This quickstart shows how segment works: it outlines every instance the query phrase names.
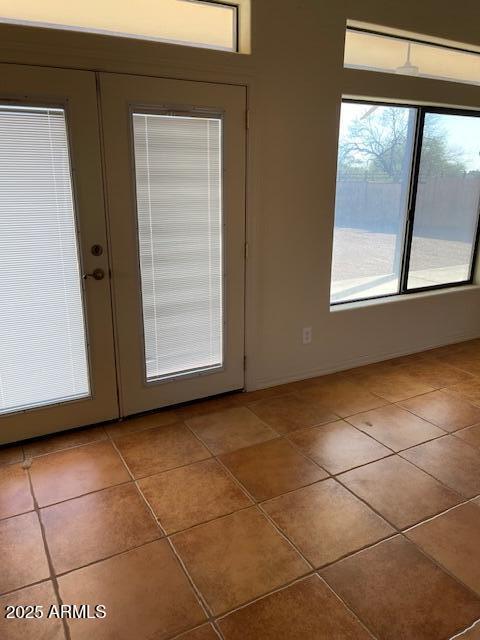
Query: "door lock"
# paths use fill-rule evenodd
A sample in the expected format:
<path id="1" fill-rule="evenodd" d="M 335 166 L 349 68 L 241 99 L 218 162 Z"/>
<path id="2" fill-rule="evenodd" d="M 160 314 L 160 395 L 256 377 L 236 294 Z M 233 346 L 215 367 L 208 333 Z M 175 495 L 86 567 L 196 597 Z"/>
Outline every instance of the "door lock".
<path id="1" fill-rule="evenodd" d="M 92 273 L 84 273 L 82 277 L 84 278 L 82 279 L 86 279 L 90 277 L 96 280 L 100 280 L 104 279 L 105 275 L 104 270 L 100 268 L 96 268 Z"/>
<path id="2" fill-rule="evenodd" d="M 101 256 L 103 253 L 103 247 L 99 244 L 94 244 L 93 246 L 92 244 L 91 251 L 92 255 L 97 256 Z"/>

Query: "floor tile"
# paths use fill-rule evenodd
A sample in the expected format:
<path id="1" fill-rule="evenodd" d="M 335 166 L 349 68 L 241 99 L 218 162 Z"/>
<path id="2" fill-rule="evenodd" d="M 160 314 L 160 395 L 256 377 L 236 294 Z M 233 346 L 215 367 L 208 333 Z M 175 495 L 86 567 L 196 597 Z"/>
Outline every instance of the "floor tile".
<path id="1" fill-rule="evenodd" d="M 390 402 L 397 402 L 413 396 L 433 391 L 433 387 L 401 371 L 395 370 L 387 372 L 385 371 L 377 374 L 367 375 L 362 375 L 359 380 L 363 386 L 376 395 Z"/>
<path id="2" fill-rule="evenodd" d="M 373 630 L 380 640 L 443 640 L 450 637 L 476 620 L 480 615 L 480 599 L 447 574 L 404 538 L 398 536 L 341 561 L 322 571 L 322 575 L 334 590 L 353 610 L 367 626 Z"/>
<path id="3" fill-rule="evenodd" d="M 50 435 L 23 443 L 25 458 L 42 455 L 56 451 L 105 439 L 107 436 L 105 430 L 101 427 L 91 427 L 89 428 L 74 429 L 57 434 Z"/>
<path id="4" fill-rule="evenodd" d="M 444 431 L 424 420 L 395 405 L 391 405 L 349 417 L 348 421 L 394 451 L 398 451 L 432 439 L 444 435 Z"/>
<path id="5" fill-rule="evenodd" d="M 17 445 L 6 445 L 0 447 L 0 465 L 10 464 L 22 461 L 24 457 L 22 447 Z"/>
<path id="6" fill-rule="evenodd" d="M 219 637 L 216 633 L 211 625 L 207 624 L 200 627 L 194 630 L 187 632 L 183 634 L 174 640 L 219 640 Z"/>
<path id="7" fill-rule="evenodd" d="M 279 433 L 284 434 L 293 431 L 326 423 L 337 419 L 337 415 L 317 402 L 303 398 L 297 394 L 289 394 L 274 398 L 265 400 L 249 405 L 249 408 L 260 418 Z"/>
<path id="8" fill-rule="evenodd" d="M 298 432 L 290 435 L 290 439 L 305 453 L 332 474 L 337 474 L 352 468 L 378 459 L 393 453 L 381 444 L 344 421 L 342 420 L 316 428 Z"/>
<path id="9" fill-rule="evenodd" d="M 473 350 L 466 348 L 451 353 L 439 356 L 440 362 L 444 362 L 460 370 L 467 372 L 476 376 L 480 375 L 480 364 L 478 354 Z"/>
<path id="10" fill-rule="evenodd" d="M 276 439 L 223 455 L 220 459 L 257 500 L 264 500 L 315 482 L 329 476 L 326 472 L 301 454 L 287 441 L 283 439 Z"/>
<path id="11" fill-rule="evenodd" d="M 284 589 L 280 590 L 228 615 L 219 621 L 219 626 L 226 640 L 367 640 L 372 637 L 352 614 L 320 578 L 315 575 L 304 579 Z"/>
<path id="12" fill-rule="evenodd" d="M 480 377 L 475 377 L 474 379 L 464 382 L 447 387 L 445 390 L 448 393 L 466 398 L 475 404 L 480 405 Z"/>
<path id="13" fill-rule="evenodd" d="M 432 358 L 424 358 L 423 360 L 408 364 L 403 365 L 401 369 L 404 372 L 427 385 L 434 388 L 441 388 L 452 385 L 472 379 L 472 375 L 448 365 L 440 363 Z"/>
<path id="14" fill-rule="evenodd" d="M 143 477 L 208 458 L 211 454 L 188 429 L 185 425 L 176 422 L 176 424 L 155 428 L 123 436 L 115 440 L 116 445 L 135 478 Z"/>
<path id="15" fill-rule="evenodd" d="M 334 561 L 367 545 L 372 544 L 392 534 L 394 530 L 380 517 L 332 478 L 270 500 L 262 504 L 263 508 L 286 535 L 300 550 L 313 566 L 317 568 Z"/>
<path id="16" fill-rule="evenodd" d="M 47 618 L 51 605 L 59 606 L 51 581 L 47 581 L 0 597 L 0 609 L 2 613 L 0 617 L 0 639 L 5 640 L 64 640 L 63 622 L 57 618 Z M 7 605 L 15 606 L 38 605 L 43 613 L 43 618 L 27 619 L 5 619 L 5 609 Z"/>
<path id="17" fill-rule="evenodd" d="M 256 508 L 253 507 L 174 535 L 172 539 L 173 543 L 185 564 L 189 573 L 215 615 L 218 615 L 281 586 L 308 572 L 309 567 L 290 544 L 285 540 Z"/>
<path id="18" fill-rule="evenodd" d="M 129 418 L 106 425 L 105 429 L 109 435 L 113 438 L 155 427 L 159 427 L 169 425 L 178 422 L 179 418 L 175 411 L 171 410 L 163 410 L 152 413 L 149 413 L 141 416 Z"/>
<path id="19" fill-rule="evenodd" d="M 439 390 L 401 402 L 400 405 L 420 417 L 449 432 L 457 430 L 471 425 L 480 422 L 480 408 L 474 405 L 465 399 L 440 391 Z"/>
<path id="20" fill-rule="evenodd" d="M 129 481 L 130 477 L 121 459 L 109 441 L 101 442 L 85 445 L 53 453 L 33 459 L 30 471 L 32 483 L 37 501 L 41 507 L 124 482 Z"/>
<path id="21" fill-rule="evenodd" d="M 406 535 L 427 554 L 444 567 L 453 575 L 480 595 L 480 509 L 469 503 L 465 503 L 439 516 L 408 531 Z"/>
<path id="22" fill-rule="evenodd" d="M 480 448 L 480 424 L 479 424 L 455 432 L 455 436 L 463 440 L 472 446 Z"/>
<path id="23" fill-rule="evenodd" d="M 188 581 L 167 541 L 160 540 L 59 577 L 60 596 L 64 602 L 75 604 L 105 604 L 107 613 L 106 618 L 94 620 L 69 620 L 72 640 L 133 640 L 164 640 L 200 624 L 205 620 L 205 616 Z"/>
<path id="24" fill-rule="evenodd" d="M 465 497 L 469 498 L 480 494 L 480 451 L 454 436 L 446 436 L 437 440 L 423 444 L 403 452 L 401 455 Z"/>
<path id="25" fill-rule="evenodd" d="M 170 534 L 227 514 L 249 506 L 253 503 L 216 460 L 209 459 L 139 480 L 138 485 L 148 501 L 166 533 Z"/>
<path id="26" fill-rule="evenodd" d="M 12 464 L 0 467 L 0 519 L 27 512 L 34 508 L 27 471 L 23 469 L 21 464 Z"/>
<path id="27" fill-rule="evenodd" d="M 269 440 L 279 435 L 247 408 L 243 407 L 237 407 L 203 416 L 197 416 L 186 421 L 188 425 L 208 447 L 216 455 L 231 451 Z"/>
<path id="28" fill-rule="evenodd" d="M 358 496 L 364 500 L 396 527 L 400 529 L 410 526 L 445 510 L 457 504 L 463 500 L 461 496 L 450 490 L 432 477 L 398 456 L 393 456 L 348 472 L 339 476 L 339 480 Z"/>
<path id="29" fill-rule="evenodd" d="M 303 398 L 316 401 L 333 411 L 337 416 L 344 417 L 385 405 L 385 400 L 374 395 L 361 386 L 350 381 L 338 377 L 330 381 L 319 382 L 298 393 Z"/>
<path id="30" fill-rule="evenodd" d="M 131 483 L 110 488 L 42 509 L 41 515 L 52 560 L 56 573 L 63 573 L 154 540 L 160 537 L 161 533 L 149 510 L 134 484 Z"/>
<path id="31" fill-rule="evenodd" d="M 24 514 L 0 521 L 0 554 L 2 565 L 0 573 L 0 593 L 4 593 L 45 579 L 49 577 L 49 569 L 45 552 L 43 540 L 37 514 L 33 512 Z"/>
<path id="32" fill-rule="evenodd" d="M 455 640 L 480 640 L 480 621 L 470 628 L 458 636 L 455 636 Z"/>

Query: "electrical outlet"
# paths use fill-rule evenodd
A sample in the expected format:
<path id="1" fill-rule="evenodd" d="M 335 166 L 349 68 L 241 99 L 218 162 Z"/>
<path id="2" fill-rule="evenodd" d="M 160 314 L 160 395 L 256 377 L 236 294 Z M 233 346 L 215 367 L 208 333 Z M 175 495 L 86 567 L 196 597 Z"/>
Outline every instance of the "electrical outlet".
<path id="1" fill-rule="evenodd" d="M 312 341 L 312 327 L 304 327 L 302 333 L 302 343 L 305 345 L 310 344 Z"/>

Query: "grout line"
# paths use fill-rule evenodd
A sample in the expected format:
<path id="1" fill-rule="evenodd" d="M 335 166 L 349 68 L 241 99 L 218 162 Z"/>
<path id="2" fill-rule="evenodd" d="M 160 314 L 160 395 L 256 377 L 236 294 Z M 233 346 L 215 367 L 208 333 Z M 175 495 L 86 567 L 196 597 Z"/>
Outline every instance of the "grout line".
<path id="1" fill-rule="evenodd" d="M 82 447 L 99 443 L 104 442 L 109 439 L 105 431 L 105 437 L 97 438 L 83 442 L 68 445 L 42 453 L 36 454 L 32 454 L 24 453 L 25 460 L 28 459 L 40 459 L 52 454 L 60 453 L 66 451 Z M 66 431 L 52 434 L 52 438 L 60 434 L 68 433 L 68 430 Z M 46 440 L 50 436 L 45 436 Z M 91 427 L 94 428 L 102 428 L 100 427 Z M 23 448 L 25 453 L 25 447 L 21 447 Z"/>
<path id="2" fill-rule="evenodd" d="M 138 479 L 136 479 L 128 466 L 126 461 L 123 456 L 118 447 L 111 436 L 107 433 L 108 438 L 123 464 L 128 474 L 130 475 L 132 484 L 136 487 L 139 496 L 143 501 L 151 515 L 155 523 L 161 534 L 161 538 L 166 536 L 166 532 L 163 528 L 153 509 L 141 490 L 138 484 Z"/>
<path id="3" fill-rule="evenodd" d="M 403 534 L 407 534 L 414 529 L 418 528 L 440 517 L 445 515 L 451 511 L 455 510 L 460 507 L 470 503 L 473 499 L 465 499 L 463 502 L 456 504 L 441 512 L 425 519 L 417 523 L 402 529 Z"/>
<path id="4" fill-rule="evenodd" d="M 222 460 L 217 460 L 217 461 L 234 481 L 238 483 L 240 487 L 244 489 L 244 490 L 253 502 L 253 506 L 257 507 L 260 512 L 270 523 L 281 536 L 284 539 L 294 548 L 310 569 L 314 568 L 312 564 L 304 555 L 294 542 L 289 538 L 273 520 L 268 513 L 266 513 L 262 507 L 261 502 L 256 499 L 254 495 L 250 493 L 234 475 L 224 464 Z"/>
<path id="5" fill-rule="evenodd" d="M 121 487 L 132 483 L 132 480 L 127 480 L 127 481 L 111 485 L 90 491 L 77 495 L 71 496 L 67 498 L 51 503 L 40 506 L 39 507 L 40 510 L 46 509 L 74 500 L 103 491 L 109 489 L 116 487 Z M 15 515 L 0 519 L 0 521 L 7 520 L 22 514 L 17 514 Z M 27 511 L 21 513 L 29 513 L 35 509 L 31 509 Z"/>
<path id="6" fill-rule="evenodd" d="M 454 640 L 458 638 L 461 640 L 465 633 L 472 630 L 477 627 L 477 631 L 478 629 L 480 632 L 480 618 L 479 618 L 468 627 L 463 629 L 453 636 L 451 636 L 449 640 Z"/>
<path id="7" fill-rule="evenodd" d="M 79 570 L 85 569 L 118 556 L 124 555 L 128 553 L 139 549 L 150 544 L 151 544 L 164 539 L 161 536 L 152 540 L 149 540 L 133 546 L 111 554 L 102 557 L 98 559 L 62 572 L 56 574 L 57 578 L 66 576 L 70 574 L 74 573 Z"/>
<path id="8" fill-rule="evenodd" d="M 347 601 L 343 599 L 323 577 L 323 576 L 317 573 L 318 577 L 323 583 L 353 616 L 371 637 L 374 640 L 378 640 L 377 634 L 371 629 L 367 625 L 354 610 Z"/>
<path id="9" fill-rule="evenodd" d="M 58 605 L 62 606 L 63 602 L 60 593 L 59 586 L 49 548 L 44 524 L 41 517 L 41 512 L 36 497 L 30 473 L 30 465 L 25 469 L 27 474 L 30 490 L 34 505 L 34 509 L 38 519 L 46 557 L 49 569 L 50 577 L 57 601 Z M 62 616 L 61 619 L 66 640 L 71 640 L 71 635 L 67 619 Z"/>
<path id="10" fill-rule="evenodd" d="M 194 580 L 190 574 L 187 568 L 185 563 L 178 552 L 171 539 L 168 536 L 166 539 L 170 547 L 185 575 L 193 590 L 208 621 L 212 620 L 215 616 L 210 606 L 200 590 L 197 586 Z"/>
<path id="11" fill-rule="evenodd" d="M 212 625 L 216 634 L 220 639 L 220 640 L 224 640 L 226 638 L 225 637 L 222 632 L 217 620 L 212 621 Z"/>
<path id="12" fill-rule="evenodd" d="M 377 640 L 377 636 L 370 631 L 363 622 L 348 604 L 345 603 L 342 599 L 323 578 L 318 572 L 318 570 L 313 570 L 307 574 L 294 579 L 283 585 L 272 590 L 265 594 L 263 594 L 237 606 L 232 609 L 218 615 L 215 622 L 218 623 L 232 614 L 242 610 L 257 602 L 287 589 L 296 584 L 314 577 L 320 580 L 326 587 L 339 601 L 343 603 L 360 625 L 367 630 L 370 636 L 375 640 Z"/>
<path id="13" fill-rule="evenodd" d="M 4 592 L 0 592 L 0 597 L 8 596 L 12 594 L 14 594 L 26 588 L 28 588 L 52 581 L 50 575 L 49 577 L 24 585 Z"/>
<path id="14" fill-rule="evenodd" d="M 479 595 L 477 591 L 452 572 L 449 569 L 433 556 L 431 555 L 417 543 L 406 536 L 402 532 L 402 536 L 409 542 L 413 544 L 417 549 L 423 555 L 428 559 L 438 568 L 446 574 L 456 582 L 461 585 L 474 596 L 476 600 L 479 600 Z"/>
<path id="15" fill-rule="evenodd" d="M 183 631 L 167 640 L 181 640 L 191 633 L 192 633 L 205 627 L 205 626 L 209 626 L 214 629 L 214 633 L 220 640 L 224 639 L 223 635 L 219 635 L 219 632 L 216 627 L 214 623 L 206 619 L 206 621 L 197 626 L 187 630 L 188 631 Z"/>
<path id="16" fill-rule="evenodd" d="M 404 452 L 426 443 L 420 443 L 420 445 L 416 445 L 407 449 L 401 451 L 397 454 L 404 460 L 424 473 L 432 478 L 440 484 L 451 492 L 459 496 L 463 500 L 467 498 L 458 491 L 446 483 L 441 479 L 435 476 L 427 470 L 418 465 L 418 464 L 401 454 Z M 479 450 L 471 445 L 465 441 L 462 441 L 475 451 L 478 452 Z M 444 434 L 446 435 L 435 439 L 436 440 L 446 437 L 454 437 L 450 434 Z M 432 440 L 427 442 L 433 442 Z M 461 439 L 456 439 L 461 441 Z"/>
<path id="17" fill-rule="evenodd" d="M 242 610 L 266 597 L 268 597 L 264 595 L 260 595 L 246 602 L 241 604 L 226 612 L 222 613 L 217 616 L 217 620 L 218 622 L 224 619 L 233 613 Z M 281 592 L 289 587 L 294 585 L 316 575 L 314 569 L 307 574 L 292 580 L 289 583 L 276 588 L 268 592 L 268 596 Z"/>
<path id="18" fill-rule="evenodd" d="M 422 521 L 413 525 L 407 529 L 401 529 L 394 524 L 361 497 L 356 495 L 349 487 L 345 485 L 337 478 L 336 478 L 339 483 L 353 495 L 366 504 L 366 506 L 376 513 L 380 517 L 384 520 L 395 530 L 396 534 L 400 535 L 406 540 L 413 545 L 428 558 L 439 568 L 446 573 L 456 581 L 460 583 L 478 598 L 478 594 L 460 578 L 452 573 L 442 564 L 436 559 L 425 552 L 415 541 L 410 539 L 406 534 L 408 530 L 423 523 L 425 521 Z M 368 545 L 361 550 L 358 550 L 344 557 L 336 560 L 328 565 L 331 566 L 337 562 L 344 559 L 360 553 L 380 544 L 386 540 L 391 539 L 395 534 L 379 541 L 373 545 Z M 459 504 L 448 508 L 448 509 L 429 518 L 428 521 L 440 516 L 456 507 L 461 506 Z M 321 568 L 322 572 L 326 567 L 326 565 Z"/>
<path id="19" fill-rule="evenodd" d="M 316 575 L 316 571 L 312 569 L 304 574 L 296 577 L 266 592 L 239 604 L 216 615 L 215 620 L 217 622 L 240 610 L 244 609 L 251 605 L 268 597 L 286 589 L 299 582 L 301 582 Z"/>
<path id="20" fill-rule="evenodd" d="M 254 506 L 261 512 L 275 529 L 297 552 L 306 563 L 308 567 L 313 567 L 298 548 L 281 530 L 273 521 L 268 514 L 265 513 L 260 504 L 255 497 L 235 476 L 219 457 L 214 456 L 217 462 L 235 482 L 247 495 L 252 501 Z M 187 423 L 187 426 L 196 437 L 196 435 Z"/>
<path id="21" fill-rule="evenodd" d="M 363 432 L 349 423 L 348 424 L 361 433 L 387 449 L 387 453 L 379 457 L 335 473 L 330 472 L 327 468 L 323 466 L 307 452 L 301 449 L 299 445 L 294 441 L 290 439 L 291 434 L 285 436 L 286 440 L 300 453 L 309 460 L 313 462 L 321 469 L 328 473 L 329 477 L 335 477 L 337 476 L 355 469 L 358 469 L 378 461 L 396 455 L 394 451 L 384 445 L 374 438 Z M 317 428 L 321 429 L 324 424 Z"/>
<path id="22" fill-rule="evenodd" d="M 179 565 L 191 586 L 199 604 L 208 621 L 210 621 L 210 612 L 206 601 L 190 575 L 184 563 L 167 534 L 160 521 L 157 517 L 153 509 L 143 493 L 128 466 L 117 446 L 109 434 L 108 435 L 109 439 L 120 457 L 128 472 L 131 476 L 139 494 L 143 500 L 151 514 L 152 514 L 159 530 L 163 534 L 164 538 L 167 542 L 176 558 Z"/>

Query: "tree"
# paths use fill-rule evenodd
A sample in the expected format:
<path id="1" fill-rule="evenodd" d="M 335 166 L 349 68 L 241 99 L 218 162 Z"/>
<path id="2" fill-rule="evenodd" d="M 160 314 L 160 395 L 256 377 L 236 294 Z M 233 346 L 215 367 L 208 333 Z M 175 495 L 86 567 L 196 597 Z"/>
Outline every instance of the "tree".
<path id="1" fill-rule="evenodd" d="M 351 177 L 361 177 L 400 181 L 409 169 L 410 162 L 405 153 L 407 138 L 413 138 L 414 112 L 403 108 L 373 106 L 363 115 L 354 119 L 348 127 L 348 134 L 339 140 L 339 174 Z M 465 165 L 462 161 L 462 151 L 449 146 L 446 134 L 438 117 L 431 115 L 428 119 L 428 125 L 424 128 L 422 151 L 422 178 L 447 172 L 457 174 L 465 170 Z"/>

